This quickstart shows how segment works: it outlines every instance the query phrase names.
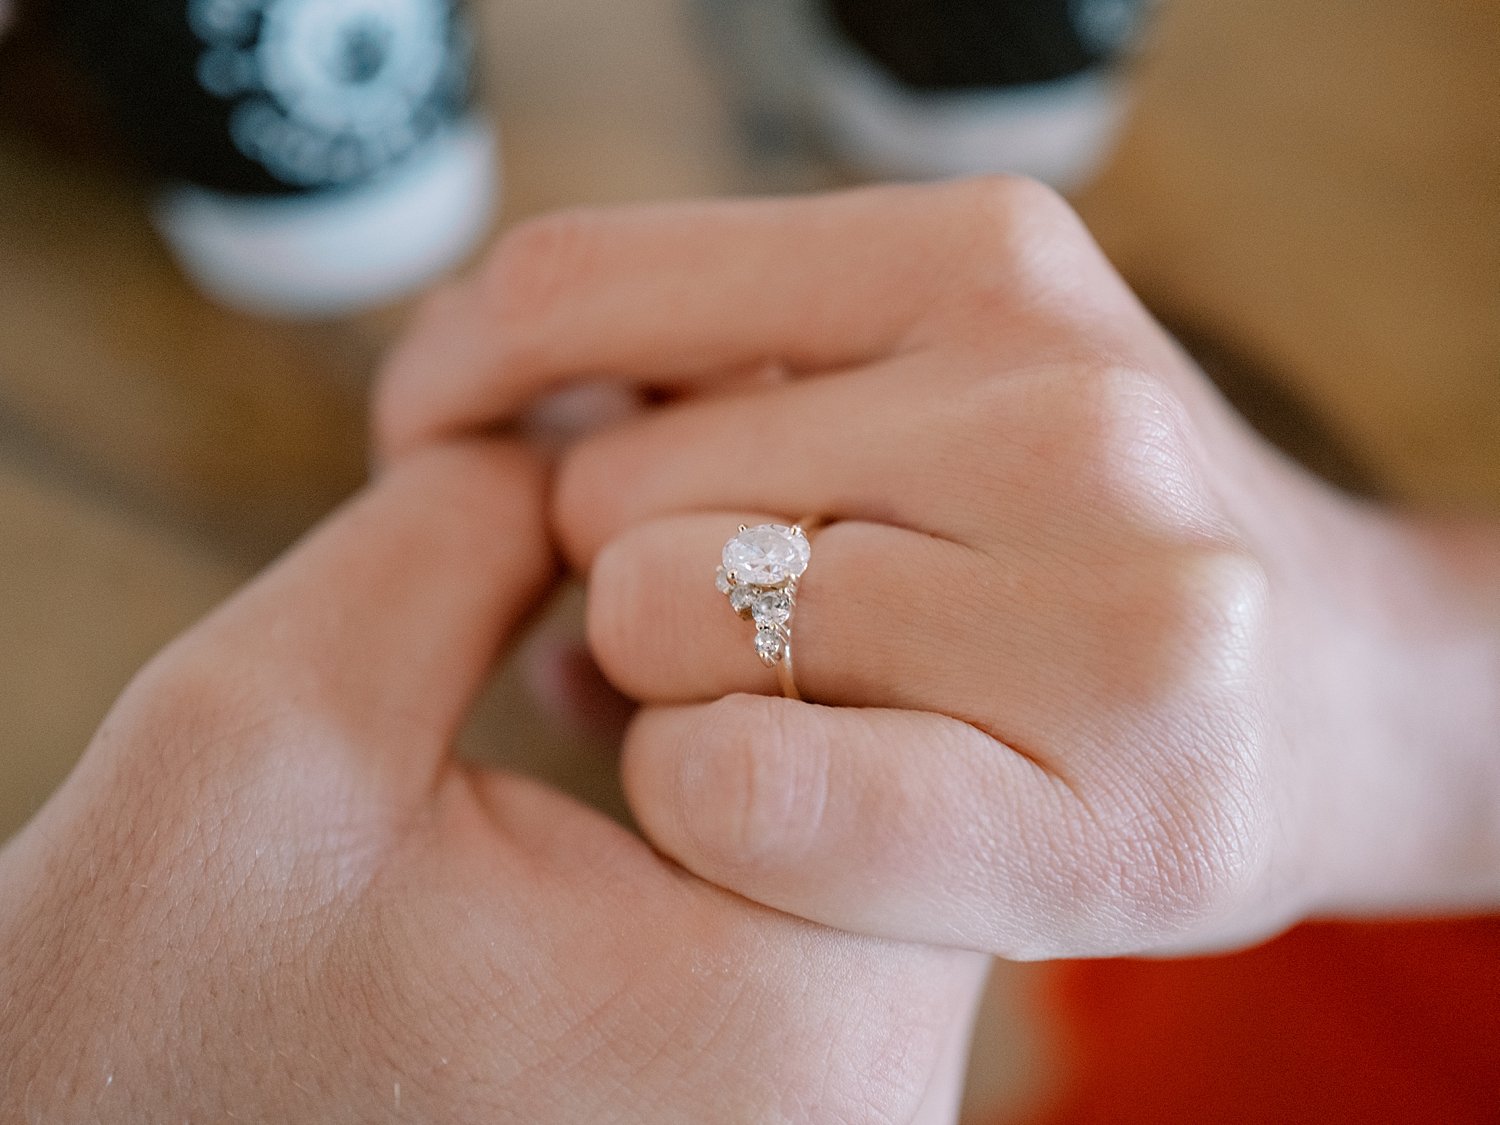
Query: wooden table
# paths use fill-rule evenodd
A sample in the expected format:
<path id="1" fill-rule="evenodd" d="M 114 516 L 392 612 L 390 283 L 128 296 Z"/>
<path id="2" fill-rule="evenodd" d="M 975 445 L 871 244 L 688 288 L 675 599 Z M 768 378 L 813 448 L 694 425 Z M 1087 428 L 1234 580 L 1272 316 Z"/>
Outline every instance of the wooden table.
<path id="1" fill-rule="evenodd" d="M 1078 202 L 1106 248 L 1155 308 L 1202 346 L 1251 414 L 1322 469 L 1410 504 L 1500 513 L 1500 27 L 1500 7 L 1486 0 L 1181 1 L 1167 5 L 1137 69 L 1134 111 L 1114 161 Z M 139 663 L 357 485 L 362 473 L 364 395 L 372 368 L 402 309 L 312 327 L 260 322 L 211 307 L 182 281 L 146 227 L 142 194 L 115 170 L 38 142 L 33 109 L 30 129 L 0 128 L 0 577 L 0 838 L 19 825 L 63 776 L 111 699 Z M 721 93 L 674 0 L 516 0 L 482 8 L 483 46 L 504 134 L 508 221 L 561 204 L 746 191 L 768 177 L 745 159 Z M 608 769 L 538 722 L 508 680 L 488 699 L 470 737 L 493 757 L 540 771 L 610 801 Z M 975 1074 L 981 1095 L 1014 1091 L 1034 1068 L 1036 1040 L 1016 1031 L 1016 977 L 1007 974 L 982 1036 L 1005 1042 Z"/>

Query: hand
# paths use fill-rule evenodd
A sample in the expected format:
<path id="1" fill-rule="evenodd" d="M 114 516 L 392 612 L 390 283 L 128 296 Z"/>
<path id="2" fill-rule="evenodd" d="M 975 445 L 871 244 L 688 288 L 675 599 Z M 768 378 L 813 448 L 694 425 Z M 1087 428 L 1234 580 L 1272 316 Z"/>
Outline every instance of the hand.
<path id="1" fill-rule="evenodd" d="M 950 1117 L 963 1058 L 964 1018 L 980 968 L 975 959 L 841 935 L 756 907 L 682 873 L 617 825 L 534 782 L 455 762 L 449 744 L 499 645 L 547 587 L 555 565 L 543 533 L 543 475 L 514 447 L 432 449 L 404 461 L 258 581 L 159 656 L 122 697 L 71 779 L 0 857 L 0 1120 L 595 1122 L 931 1121 Z"/>
<path id="2" fill-rule="evenodd" d="M 436 436 L 511 419 L 539 394 L 590 376 L 655 387 L 681 400 L 581 441 L 562 465 L 553 518 L 567 557 L 590 577 L 589 643 L 612 682 L 647 705 L 629 733 L 624 765 L 630 801 L 649 838 L 691 870 L 763 903 L 856 932 L 961 945 L 1018 958 L 1219 949 L 1253 940 L 1312 913 L 1465 909 L 1497 901 L 1496 630 L 1446 564 L 1440 536 L 1360 508 L 1294 470 L 1242 426 L 1117 278 L 1064 204 L 1035 184 L 999 179 L 786 202 L 727 203 L 563 215 L 522 228 L 467 282 L 435 300 L 389 368 L 378 418 L 388 456 L 399 457 Z M 783 699 L 711 579 L 720 548 L 739 523 L 786 522 L 808 513 L 828 518 L 797 596 L 794 653 L 804 704 Z"/>

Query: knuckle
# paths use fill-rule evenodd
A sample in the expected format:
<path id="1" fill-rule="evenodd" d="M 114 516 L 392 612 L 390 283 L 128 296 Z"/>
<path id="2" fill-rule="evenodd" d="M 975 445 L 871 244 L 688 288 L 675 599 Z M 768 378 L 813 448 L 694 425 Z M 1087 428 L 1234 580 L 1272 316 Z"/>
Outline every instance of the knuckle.
<path id="1" fill-rule="evenodd" d="M 968 444 L 993 443 L 996 432 L 1008 435 L 1005 456 L 990 455 L 986 461 L 1007 491 L 1022 485 L 1029 495 L 1044 487 L 1056 517 L 1076 523 L 1080 517 L 1131 530 L 1185 528 L 1210 523 L 1208 497 L 1190 438 L 1191 425 L 1181 401 L 1163 379 L 1150 373 L 1112 363 L 1067 363 L 978 379 L 952 408 L 963 416 L 954 428 Z"/>
<path id="2" fill-rule="evenodd" d="M 1078 226 L 1073 210 L 1055 190 L 1036 180 L 1016 175 L 996 174 L 956 181 L 951 187 L 957 206 L 968 230 L 992 252 L 996 246 L 1012 247 L 1040 232 L 1053 235 Z"/>
<path id="3" fill-rule="evenodd" d="M 1127 890 L 1147 931 L 1154 940 L 1169 940 L 1219 925 L 1242 908 L 1256 890 L 1268 863 L 1265 803 L 1257 798 L 1252 769 L 1204 771 L 1210 775 L 1194 781 L 1180 779 L 1154 801 L 1143 835 L 1141 857 Z"/>
<path id="4" fill-rule="evenodd" d="M 1076 433 L 1080 445 L 1092 459 L 1118 460 L 1127 464 L 1152 464 L 1159 447 L 1175 443 L 1180 427 L 1180 405 L 1161 379 L 1145 371 L 1109 364 L 1083 366 L 1073 371 L 1058 395 L 1066 419 Z"/>
<path id="5" fill-rule="evenodd" d="M 166 751 L 180 747 L 195 747 L 222 738 L 225 732 L 240 731 L 257 726 L 264 708 L 245 679 L 223 675 L 222 668 L 243 664 L 215 646 L 195 637 L 170 647 L 127 691 L 120 706 L 127 729 L 148 747 Z"/>
<path id="6" fill-rule="evenodd" d="M 1201 544 L 1179 550 L 1163 577 L 1160 597 L 1165 606 L 1164 625 L 1171 650 L 1179 654 L 1179 665 L 1196 668 L 1216 683 L 1241 684 L 1249 673 L 1260 644 L 1269 610 L 1269 577 L 1263 564 L 1247 549 L 1236 546 Z"/>
<path id="7" fill-rule="evenodd" d="M 306 736 L 286 707 L 257 685 L 254 675 L 227 675 L 225 668 L 245 669 L 244 655 L 220 643 L 191 634 L 161 653 L 128 687 L 101 728 L 95 744 L 116 788 L 131 796 L 119 804 L 132 810 L 131 820 L 156 827 L 172 826 L 171 835 L 210 841 L 229 818 L 228 808 L 237 802 L 252 801 L 265 783 L 275 784 L 274 753 Z"/>
<path id="8" fill-rule="evenodd" d="M 1206 498 L 1188 439 L 1191 425 L 1181 401 L 1160 376 L 1111 363 L 1079 367 L 1049 380 L 1047 409 L 1055 412 L 1055 422 L 1047 436 L 1058 461 L 1094 506 L 1148 527 L 1177 527 L 1202 522 Z"/>
<path id="9" fill-rule="evenodd" d="M 1139 952 L 1223 930 L 1260 890 L 1269 864 L 1268 807 L 1253 764 L 1241 759 L 1234 767 L 1219 768 L 1201 763 L 1146 778 L 1122 779 L 1104 799 L 1091 802 L 1094 841 L 1081 868 L 1068 872 L 1068 889 L 1080 927 L 1071 954 Z"/>
<path id="10" fill-rule="evenodd" d="M 1070 519 L 1081 509 L 1096 514 L 1102 522 L 1094 537 L 1113 527 L 1111 554 L 1118 567 L 1111 626 L 1128 628 L 1131 636 L 1145 638 L 1154 655 L 1166 657 L 1165 671 L 1223 674 L 1252 657 L 1268 609 L 1269 579 L 1264 566 L 1221 513 L 1201 473 L 1189 435 L 1191 423 L 1179 398 L 1158 377 L 1127 368 L 1106 366 L 1049 378 L 1042 411 L 1052 417 L 1052 424 L 1042 423 L 1038 447 L 1049 466 L 1049 492 L 1072 500 Z"/>
<path id="11" fill-rule="evenodd" d="M 984 309 L 1015 308 L 1017 291 L 1024 290 L 1030 302 L 1041 294 L 1072 283 L 1067 276 L 1083 263 L 1082 249 L 1092 246 L 1092 240 L 1068 203 L 1050 187 L 1028 178 L 1008 175 L 991 175 L 950 184 L 958 238 L 969 267 L 970 295 L 976 313 Z"/>
<path id="12" fill-rule="evenodd" d="M 1032 354 L 1079 354 L 1083 347 L 1107 345 L 1119 354 L 1127 354 L 1139 332 L 1137 307 L 1078 215 L 1056 191 L 1033 180 L 1012 176 L 988 176 L 947 186 L 954 204 L 948 213 L 951 286 L 944 296 L 942 323 L 949 339 L 971 338 L 989 348 L 1002 347 L 1013 354 L 1019 339 Z"/>
<path id="13" fill-rule="evenodd" d="M 1152 567 L 1158 573 L 1131 616 L 1139 644 L 1131 661 L 1141 672 L 1130 706 L 1146 718 L 1136 753 L 1123 756 L 1116 787 L 1127 818 L 1118 835 L 1131 843 L 1123 854 L 1120 887 L 1137 918 L 1156 939 L 1187 934 L 1229 914 L 1251 894 L 1267 863 L 1268 815 L 1265 777 L 1271 734 L 1257 688 L 1268 606 L 1267 578 L 1257 559 L 1240 548 L 1195 545 Z"/>
<path id="14" fill-rule="evenodd" d="M 1270 595 L 1266 569 L 1249 550 L 1233 545 L 1179 542 L 1148 550 L 1123 579 L 1108 626 L 1119 636 L 1133 637 L 1134 705 L 1159 715 L 1197 715 L 1192 731 L 1212 731 L 1212 717 L 1222 708 L 1245 708 L 1251 705 L 1268 622 Z"/>
<path id="15" fill-rule="evenodd" d="M 1271 832 L 1268 767 L 1276 741 L 1259 690 L 1268 598 L 1265 568 L 1245 549 L 1193 543 L 1150 555 L 1118 596 L 1105 628 L 1117 641 L 1106 646 L 1116 710 L 1131 717 L 1118 753 L 1094 762 L 1084 794 L 1091 840 L 1073 885 L 1083 888 L 1081 918 L 1115 920 L 1089 935 L 1095 950 L 1120 952 L 1121 943 L 1142 950 L 1220 930 L 1261 890 L 1270 858 Z"/>

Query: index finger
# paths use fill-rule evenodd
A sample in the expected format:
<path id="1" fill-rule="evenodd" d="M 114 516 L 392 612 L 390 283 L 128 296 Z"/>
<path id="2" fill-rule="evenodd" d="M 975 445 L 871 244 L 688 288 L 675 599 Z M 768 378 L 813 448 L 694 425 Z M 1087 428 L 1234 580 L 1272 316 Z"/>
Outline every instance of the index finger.
<path id="1" fill-rule="evenodd" d="M 996 296 L 1009 284 L 1034 289 L 1036 280 L 1021 265 L 1039 240 L 1054 241 L 1060 225 L 1082 229 L 1064 204 L 1043 187 L 1008 177 L 935 186 L 888 186 L 794 199 L 700 202 L 565 213 L 526 223 L 505 238 L 473 277 L 434 296 L 387 363 L 376 409 L 377 442 L 388 458 L 446 435 L 504 422 L 540 393 L 589 376 L 676 386 L 771 362 L 802 372 L 866 363 L 920 343 L 923 325 L 944 307 L 974 305 L 959 294 L 989 276 Z M 1020 299 L 985 309 L 992 325 L 1028 302 Z M 1060 244 L 1088 247 L 1076 237 Z"/>

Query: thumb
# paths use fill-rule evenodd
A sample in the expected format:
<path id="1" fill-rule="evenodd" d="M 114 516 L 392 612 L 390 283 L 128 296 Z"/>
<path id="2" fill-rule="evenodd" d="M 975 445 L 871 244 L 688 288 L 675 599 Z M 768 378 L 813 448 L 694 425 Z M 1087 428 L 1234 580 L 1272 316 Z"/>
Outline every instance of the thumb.
<path id="1" fill-rule="evenodd" d="M 244 761 L 248 754 L 226 732 L 259 730 L 253 759 L 273 772 L 304 769 L 309 762 L 346 768 L 407 798 L 420 794 L 447 756 L 472 702 L 517 624 L 529 614 L 550 583 L 556 565 L 544 532 L 544 468 L 522 450 L 497 442 L 432 447 L 393 466 L 240 592 L 166 649 L 139 675 L 117 705 L 105 730 L 135 730 L 143 737 L 102 739 L 122 753 L 163 753 L 169 744 L 195 759 L 209 753 Z"/>
<path id="2" fill-rule="evenodd" d="M 880 937 L 970 948 L 1019 959 L 1074 955 L 1118 942 L 1117 916 L 1101 906 L 1117 869 L 1068 782 L 970 725 L 944 716 L 909 711 L 831 708 L 776 698 L 737 694 L 706 705 L 644 710 L 628 732 L 623 761 L 626 795 L 643 830 L 658 848 L 701 877 L 764 904 L 825 924 Z"/>

